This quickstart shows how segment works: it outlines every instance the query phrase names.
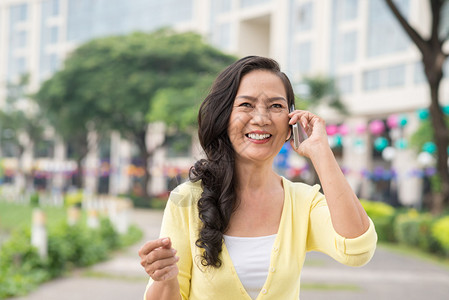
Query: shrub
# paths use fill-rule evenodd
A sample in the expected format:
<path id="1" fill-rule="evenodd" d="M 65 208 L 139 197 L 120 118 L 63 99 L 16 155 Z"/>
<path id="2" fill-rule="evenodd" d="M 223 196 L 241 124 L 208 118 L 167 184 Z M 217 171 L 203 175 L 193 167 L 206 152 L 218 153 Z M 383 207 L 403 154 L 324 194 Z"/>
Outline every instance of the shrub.
<path id="1" fill-rule="evenodd" d="M 360 200 L 361 203 L 370 218 L 371 218 L 375 225 L 379 241 L 386 241 L 391 242 L 395 241 L 394 233 L 392 229 L 395 216 L 395 209 L 391 206 L 385 203 L 380 202 L 376 202 L 364 200 Z"/>
<path id="2" fill-rule="evenodd" d="M 50 278 L 48 274 L 45 270 L 45 266 L 43 262 L 40 258 L 35 248 L 31 246 L 30 239 L 30 231 L 22 229 L 14 232 L 10 239 L 3 244 L 0 250 L 0 299 L 16 295 L 21 295 L 34 288 L 37 284 Z"/>
<path id="3" fill-rule="evenodd" d="M 80 207 L 83 200 L 83 192 L 80 190 L 76 191 L 74 191 L 67 193 L 64 197 L 64 203 L 66 207 L 75 206 L 76 206 Z"/>
<path id="4" fill-rule="evenodd" d="M 415 209 L 411 209 L 406 213 L 400 214 L 395 218 L 394 227 L 394 231 L 397 241 L 404 244 L 412 246 L 416 246 L 423 250 L 428 251 L 435 252 L 438 248 L 437 241 L 432 237 L 431 230 L 434 219 L 430 214 L 426 213 L 422 214 L 418 213 Z"/>
<path id="5" fill-rule="evenodd" d="M 98 229 L 92 229 L 81 223 L 71 226 L 65 222 L 55 223 L 48 229 L 48 258 L 44 260 L 40 258 L 36 249 L 31 245 L 30 230 L 21 229 L 12 234 L 8 240 L 1 245 L 0 250 L 0 299 L 25 294 L 31 290 L 37 285 L 51 278 L 57 277 L 74 266 L 87 266 L 100 261 L 106 259 L 112 250 L 135 243 L 141 238 L 142 233 L 136 226 L 131 226 L 128 234 L 119 236 L 108 219 L 102 219 Z"/>
<path id="6" fill-rule="evenodd" d="M 445 216 L 435 222 L 431 229 L 432 235 L 437 241 L 440 246 L 447 256 L 449 256 L 449 216 Z"/>

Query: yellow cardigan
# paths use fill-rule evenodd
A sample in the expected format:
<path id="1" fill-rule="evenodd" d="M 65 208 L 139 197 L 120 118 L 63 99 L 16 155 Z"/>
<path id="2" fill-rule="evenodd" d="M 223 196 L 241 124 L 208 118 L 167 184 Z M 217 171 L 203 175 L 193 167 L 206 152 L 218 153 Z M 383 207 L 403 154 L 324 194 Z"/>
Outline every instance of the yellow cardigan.
<path id="1" fill-rule="evenodd" d="M 371 219 L 369 229 L 362 235 L 353 239 L 347 239 L 337 234 L 333 228 L 328 207 L 324 195 L 319 192 L 319 185 L 311 186 L 301 183 L 294 183 L 284 178 L 283 183 L 285 194 L 282 214 L 278 232 L 271 253 L 269 272 L 265 283 L 256 300 L 280 299 L 287 300 L 299 298 L 301 271 L 307 251 L 319 251 L 327 254 L 343 264 L 354 266 L 361 266 L 369 262 L 375 251 L 377 240 L 377 235 Z M 187 182 L 178 186 L 171 194 L 165 210 L 161 230 L 161 237 L 170 237 L 180 259 L 178 263 L 179 272 L 178 279 L 181 291 L 182 299 L 205 300 L 219 300 L 240 299 L 251 300 L 239 279 L 225 245 L 220 255 L 222 266 L 218 269 L 211 267 L 203 267 L 200 261 L 201 249 L 195 246 L 201 222 L 198 217 L 197 200 L 201 197 L 202 189 L 200 183 Z M 153 283 L 151 278 L 147 288 Z"/>

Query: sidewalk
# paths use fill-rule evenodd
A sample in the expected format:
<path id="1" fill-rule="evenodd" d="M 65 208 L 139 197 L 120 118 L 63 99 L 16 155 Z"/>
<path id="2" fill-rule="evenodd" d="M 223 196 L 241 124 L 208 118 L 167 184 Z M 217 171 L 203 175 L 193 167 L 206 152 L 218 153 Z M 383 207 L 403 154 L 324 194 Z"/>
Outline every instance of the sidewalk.
<path id="1" fill-rule="evenodd" d="M 392 299 L 401 300 L 447 300 L 449 296 L 449 269 L 413 258 L 401 256 L 379 247 L 375 255 L 369 264 L 361 268 L 353 268 L 342 265 L 319 253 L 309 253 L 303 270 L 302 279 L 301 300 L 361 300 L 388 300 Z M 89 300 L 93 299 L 122 300 L 142 299 L 147 280 L 146 274 L 140 266 L 137 252 L 142 243 L 139 243 L 125 251 L 116 255 L 109 261 L 96 265 L 89 269 L 78 271 L 64 278 L 58 279 L 42 285 L 39 289 L 27 296 L 14 300 Z M 157 238 L 162 217 L 162 211 L 140 210 L 134 210 L 132 221 L 146 231 L 144 240 Z"/>

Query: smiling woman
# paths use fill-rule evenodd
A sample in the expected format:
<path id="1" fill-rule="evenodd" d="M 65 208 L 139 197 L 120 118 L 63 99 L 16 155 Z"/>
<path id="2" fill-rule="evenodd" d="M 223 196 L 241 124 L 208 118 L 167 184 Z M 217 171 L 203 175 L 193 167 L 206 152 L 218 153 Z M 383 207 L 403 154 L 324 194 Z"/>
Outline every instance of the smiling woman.
<path id="1" fill-rule="evenodd" d="M 298 299 L 299 295 L 301 271 L 307 251 L 320 251 L 347 265 L 359 266 L 368 262 L 374 253 L 377 237 L 374 227 L 343 175 L 329 147 L 324 120 L 307 111 L 288 111 L 295 104 L 291 83 L 273 59 L 251 56 L 239 60 L 224 70 L 217 78 L 200 108 L 198 118 L 200 143 L 206 155 L 192 167 L 189 181 L 177 187 L 171 194 L 165 210 L 160 239 L 146 242 L 140 250 L 141 264 L 150 277 L 144 299 L 260 299 Z M 320 191 L 320 186 L 311 186 L 301 183 L 294 183 L 278 175 L 272 168 L 274 158 L 291 135 L 291 125 L 299 123 L 309 136 L 295 150 L 297 154 L 310 158 L 320 178 L 324 195 Z"/>
<path id="2" fill-rule="evenodd" d="M 228 133 L 229 138 L 236 153 L 237 164 L 241 163 L 240 159 L 261 160 L 274 159 L 290 135 L 288 111 L 289 103 L 288 105 L 286 89 L 280 77 L 276 74 L 270 71 L 262 70 L 255 70 L 244 76 L 241 81 L 234 103 L 231 115 L 229 120 Z"/>

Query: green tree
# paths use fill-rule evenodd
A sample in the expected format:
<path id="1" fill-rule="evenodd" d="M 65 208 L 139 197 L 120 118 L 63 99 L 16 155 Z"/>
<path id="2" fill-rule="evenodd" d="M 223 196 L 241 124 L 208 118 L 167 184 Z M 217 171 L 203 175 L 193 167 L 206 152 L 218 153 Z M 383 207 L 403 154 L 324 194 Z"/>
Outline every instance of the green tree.
<path id="1" fill-rule="evenodd" d="M 52 122 L 57 131 L 63 121 L 65 128 L 72 131 L 74 126 L 81 127 L 76 130 L 85 130 L 89 124 L 98 131 L 116 130 L 138 147 L 146 174 L 144 179 L 146 192 L 149 179 L 148 164 L 152 159 L 153 151 L 148 151 L 146 141 L 149 119 L 170 122 L 174 119 L 181 124 L 192 124 L 192 116 L 187 117 L 191 121 L 181 120 L 184 116 L 191 115 L 192 98 L 188 88 L 196 87 L 206 78 L 215 77 L 219 71 L 235 59 L 206 44 L 199 35 L 192 33 L 178 33 L 165 29 L 149 34 L 139 32 L 124 36 L 114 36 L 92 40 L 76 49 L 66 61 L 63 69 L 45 83 L 37 95 L 37 99 L 58 122 Z M 154 106 L 164 114 L 165 118 L 155 118 L 150 109 L 155 99 L 164 99 Z M 168 100 L 167 104 L 173 111 L 165 110 L 160 103 Z M 61 118 L 61 111 L 67 112 L 64 119 Z M 181 109 L 187 110 L 191 113 L 184 114 Z M 174 106 L 172 101 L 179 105 Z"/>
<path id="2" fill-rule="evenodd" d="M 78 171 L 73 180 L 76 187 L 81 188 L 83 180 L 83 167 L 82 162 L 88 152 L 88 147 L 87 138 L 89 122 L 96 114 L 92 112 L 95 106 L 91 107 L 82 101 L 82 97 L 78 98 L 76 93 L 80 93 L 80 91 L 76 91 L 78 84 L 79 77 L 82 73 L 70 71 L 67 72 L 61 71 L 55 74 L 50 80 L 44 82 L 37 94 L 33 95 L 41 107 L 43 113 L 50 124 L 55 130 L 58 135 L 66 142 L 71 151 L 71 156 L 76 162 Z"/>
<path id="3" fill-rule="evenodd" d="M 31 172 L 26 172 L 23 165 L 22 155 L 27 147 L 32 148 L 43 136 L 45 125 L 41 117 L 39 108 L 35 102 L 30 99 L 27 90 L 29 82 L 29 75 L 27 74 L 21 76 L 17 82 L 11 82 L 7 84 L 7 95 L 5 104 L 0 111 L 0 145 L 8 143 L 15 148 L 15 155 L 19 162 L 17 171 L 20 176 L 25 176 L 25 187 L 31 188 L 32 182 L 32 176 Z"/>
<path id="4" fill-rule="evenodd" d="M 441 192 L 435 194 L 433 198 L 433 212 L 441 212 L 444 205 L 449 205 L 449 173 L 447 161 L 448 157 L 447 149 L 449 144 L 449 128 L 446 124 L 444 114 L 440 105 L 440 84 L 443 77 L 443 69 L 444 63 L 449 55 L 449 52 L 444 50 L 444 45 L 448 43 L 449 37 L 449 33 L 447 8 L 449 1 L 445 0 L 428 0 L 431 16 L 429 35 L 427 36 L 418 32 L 407 20 L 400 11 L 393 0 L 385 0 L 392 13 L 406 33 L 416 46 L 420 52 L 426 78 L 429 87 L 430 95 L 430 104 L 429 109 L 432 125 L 434 129 L 434 138 L 437 148 L 437 168 L 441 181 Z M 446 10 L 446 14 L 442 13 Z"/>
<path id="5" fill-rule="evenodd" d="M 316 107 L 324 104 L 334 109 L 343 115 L 348 115 L 348 110 L 344 104 L 341 100 L 340 92 L 337 87 L 334 79 L 330 77 L 320 76 L 316 76 L 312 77 L 304 77 L 303 82 L 307 89 L 307 94 L 303 97 L 309 107 Z"/>

